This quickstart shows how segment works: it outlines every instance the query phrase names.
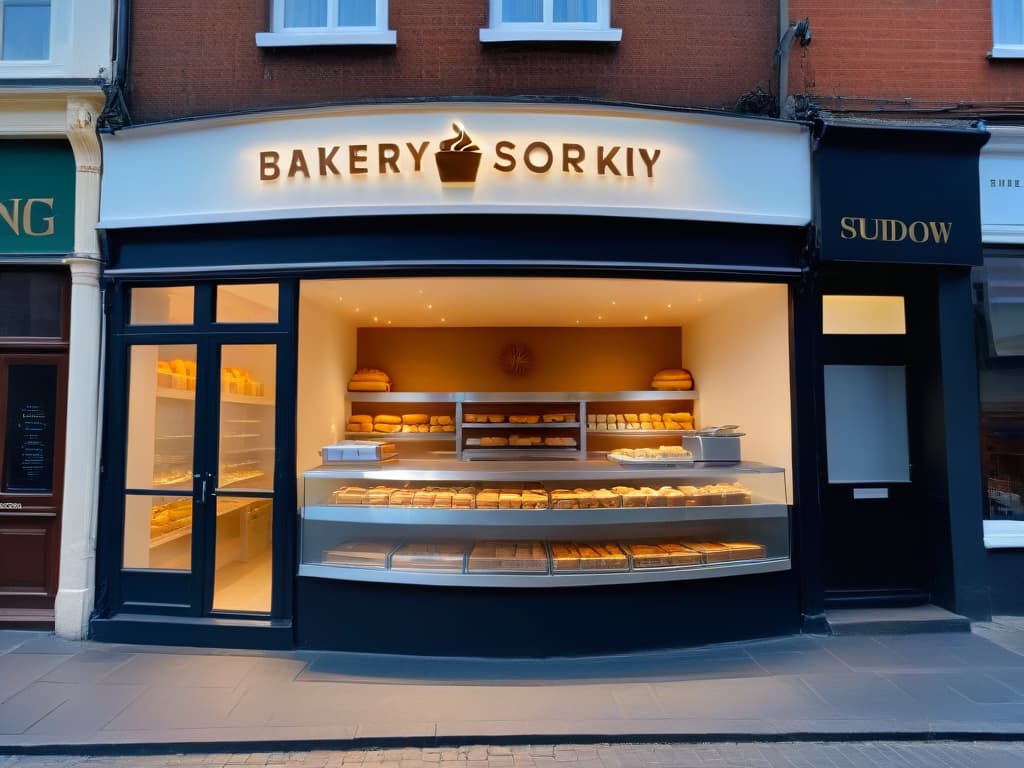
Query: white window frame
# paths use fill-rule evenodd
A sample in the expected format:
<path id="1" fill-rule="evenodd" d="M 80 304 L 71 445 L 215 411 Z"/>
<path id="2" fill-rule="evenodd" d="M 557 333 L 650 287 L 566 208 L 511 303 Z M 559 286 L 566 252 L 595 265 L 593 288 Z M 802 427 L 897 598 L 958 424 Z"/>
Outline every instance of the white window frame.
<path id="1" fill-rule="evenodd" d="M 1024 27 L 1024 0 L 992 0 L 993 44 L 990 54 L 990 58 L 1024 58 L 1024 42 L 1018 43 L 1009 43 L 998 39 L 999 29 L 997 18 L 1001 13 L 1000 8 L 1012 5 L 1021 5 L 1022 25 Z M 1024 40 L 1024 34 L 1021 39 Z"/>
<path id="2" fill-rule="evenodd" d="M 592 23 L 579 22 L 565 23 L 557 23 L 553 21 L 553 0 L 543 0 L 544 21 L 537 22 L 506 23 L 502 21 L 503 16 L 502 11 L 503 0 L 490 0 L 490 26 L 480 30 L 480 42 L 538 41 L 575 41 L 620 42 L 623 30 L 610 27 L 611 0 L 597 0 L 597 21 Z"/>
<path id="3" fill-rule="evenodd" d="M 54 14 L 58 10 L 57 5 L 53 0 L 46 2 L 42 0 L 30 3 L 33 5 L 49 5 L 50 15 L 48 49 L 48 55 L 46 59 L 27 59 L 23 60 L 15 59 L 3 59 L 2 43 L 3 39 L 4 7 L 9 0 L 0 0 L 0 62 L 7 66 L 14 65 L 31 66 L 35 65 L 46 64 L 53 60 L 54 46 L 55 42 L 54 37 Z"/>
<path id="4" fill-rule="evenodd" d="M 395 31 L 388 29 L 388 0 L 376 0 L 375 16 L 376 24 L 372 26 L 341 26 L 330 22 L 338 18 L 339 0 L 327 0 L 327 27 L 284 27 L 284 8 L 285 0 L 271 0 L 272 28 L 270 32 L 256 33 L 256 46 L 261 47 L 280 47 L 334 45 L 396 45 L 397 36 Z"/>

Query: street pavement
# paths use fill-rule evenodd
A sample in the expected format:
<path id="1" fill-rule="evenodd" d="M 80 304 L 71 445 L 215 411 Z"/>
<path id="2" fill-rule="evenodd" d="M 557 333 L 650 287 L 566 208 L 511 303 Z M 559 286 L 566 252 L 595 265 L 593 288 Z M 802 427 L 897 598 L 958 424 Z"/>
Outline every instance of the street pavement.
<path id="1" fill-rule="evenodd" d="M 282 766 L 286 768 L 334 768 L 340 766 L 375 768 L 671 768 L 927 768 L 1018 768 L 1024 764 L 1024 743 L 894 742 L 850 742 L 838 743 L 800 742 L 760 744 L 570 744 L 551 746 L 472 746 L 446 749 L 422 748 L 290 752 L 210 753 L 109 757 L 60 756 L 0 756 L 0 768 L 241 768 L 245 766 Z"/>
<path id="2" fill-rule="evenodd" d="M 275 652 L 137 646 L 65 641 L 46 633 L 0 631 L 0 765 L 163 765 L 159 755 L 183 751 L 191 762 L 209 753 L 213 766 L 241 754 L 256 763 L 278 757 L 300 765 L 304 759 L 338 760 L 314 749 L 340 750 L 341 760 L 388 763 L 391 768 L 438 762 L 447 753 L 477 767 L 516 763 L 515 754 L 463 751 L 465 745 L 533 745 L 552 754 L 520 753 L 520 765 L 578 761 L 593 766 L 662 764 L 656 741 L 676 745 L 678 765 L 708 765 L 714 753 L 697 746 L 709 741 L 758 765 L 832 765 L 805 756 L 817 749 L 836 765 L 862 765 L 832 748 L 864 741 L 865 755 L 895 740 L 881 765 L 930 765 L 934 763 L 892 762 L 917 740 L 914 754 L 943 756 L 946 747 L 962 757 L 945 765 L 1024 763 L 1024 619 L 1001 617 L 970 632 L 871 636 L 798 636 L 672 651 L 591 658 L 502 660 L 422 658 L 303 651 Z M 419 757 L 396 757 L 386 750 L 424 748 Z M 570 754 L 548 744 L 581 744 Z M 49 753 L 51 763 L 32 763 Z M 717 765 L 748 765 L 723 759 Z"/>

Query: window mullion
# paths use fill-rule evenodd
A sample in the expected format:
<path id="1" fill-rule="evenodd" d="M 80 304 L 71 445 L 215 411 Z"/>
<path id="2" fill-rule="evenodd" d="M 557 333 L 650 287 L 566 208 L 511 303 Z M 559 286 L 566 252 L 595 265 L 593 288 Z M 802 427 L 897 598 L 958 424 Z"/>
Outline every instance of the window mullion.
<path id="1" fill-rule="evenodd" d="M 330 30 L 338 29 L 340 26 L 339 0 L 327 0 L 327 28 Z"/>
<path id="2" fill-rule="evenodd" d="M 554 0 L 543 0 L 543 23 L 547 26 L 553 24 L 553 4 Z"/>

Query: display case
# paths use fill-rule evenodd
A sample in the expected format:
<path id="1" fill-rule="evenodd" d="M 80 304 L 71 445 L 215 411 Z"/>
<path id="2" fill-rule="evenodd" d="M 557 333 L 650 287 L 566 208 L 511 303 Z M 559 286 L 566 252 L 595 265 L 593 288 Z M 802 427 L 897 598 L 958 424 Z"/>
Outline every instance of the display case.
<path id="1" fill-rule="evenodd" d="M 301 576 L 395 583 L 490 587 L 548 587 L 694 579 L 785 570 L 790 568 L 790 524 L 784 470 L 754 463 L 719 466 L 688 462 L 660 462 L 647 465 L 618 465 L 599 453 L 571 462 L 525 460 L 482 462 L 435 459 L 408 459 L 376 465 L 326 465 L 304 472 L 304 501 L 301 511 Z"/>

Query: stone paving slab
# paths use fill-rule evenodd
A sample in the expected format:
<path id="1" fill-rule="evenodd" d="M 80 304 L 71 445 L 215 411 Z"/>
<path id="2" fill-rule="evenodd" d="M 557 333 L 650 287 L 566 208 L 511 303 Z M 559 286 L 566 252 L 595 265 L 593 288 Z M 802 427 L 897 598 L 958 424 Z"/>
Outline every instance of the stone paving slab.
<path id="1" fill-rule="evenodd" d="M 623 740 L 633 737 L 694 740 L 702 735 L 739 739 L 829 736 L 844 738 L 916 735 L 923 737 L 1024 736 L 1024 621 L 1002 619 L 980 626 L 980 632 L 895 636 L 800 636 L 656 653 L 574 659 L 434 659 L 300 651 L 264 652 L 134 646 L 65 641 L 43 632 L 0 632 L 0 752 L 82 744 L 95 754 L 105 745 L 187 745 L 284 746 L 392 744 L 420 746 L 476 739 Z"/>

